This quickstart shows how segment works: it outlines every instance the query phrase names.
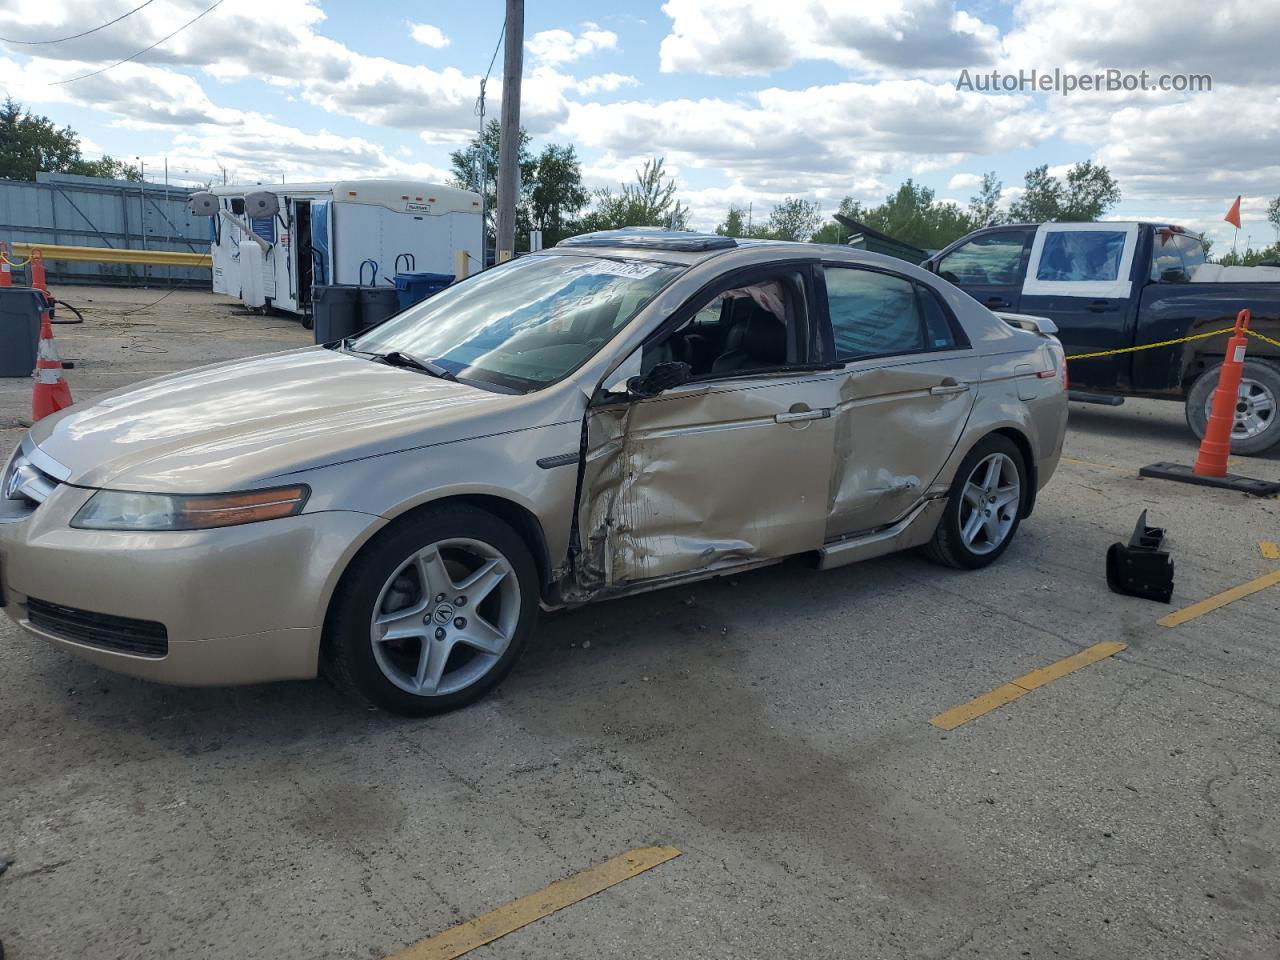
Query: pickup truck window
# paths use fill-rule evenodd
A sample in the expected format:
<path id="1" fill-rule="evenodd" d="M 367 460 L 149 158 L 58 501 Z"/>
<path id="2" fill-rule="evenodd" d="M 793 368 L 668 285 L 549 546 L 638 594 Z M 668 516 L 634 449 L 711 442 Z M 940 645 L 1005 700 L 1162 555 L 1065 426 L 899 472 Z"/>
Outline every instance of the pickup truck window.
<path id="1" fill-rule="evenodd" d="M 1086 281 L 1113 281 L 1117 279 L 1127 236 L 1124 231 L 1089 231 L 1049 232 L 1046 236 L 1036 275 L 1036 280 L 1077 282 Z"/>
<path id="2" fill-rule="evenodd" d="M 1175 232 L 1167 228 L 1154 230 L 1152 267 L 1150 277 L 1153 282 L 1189 282 L 1197 268 L 1206 262 L 1202 244 L 1198 236 Z"/>
<path id="3" fill-rule="evenodd" d="M 848 360 L 951 348 L 957 345 L 943 310 L 932 292 L 924 289 L 917 293 L 916 284 L 906 278 L 864 269 L 829 265 L 824 268 L 832 329 L 837 360 Z"/>
<path id="4" fill-rule="evenodd" d="M 938 274 L 949 281 L 961 285 L 1015 285 L 1021 283 L 1020 267 L 1026 234 L 1017 232 L 987 234 L 977 237 L 955 250 L 940 261 L 937 268 Z"/>

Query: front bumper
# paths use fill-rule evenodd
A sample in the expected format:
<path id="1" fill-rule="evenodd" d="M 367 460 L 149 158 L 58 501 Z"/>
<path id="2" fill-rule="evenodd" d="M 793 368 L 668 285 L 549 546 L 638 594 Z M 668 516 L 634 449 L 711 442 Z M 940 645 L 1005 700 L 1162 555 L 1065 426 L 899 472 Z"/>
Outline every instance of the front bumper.
<path id="1" fill-rule="evenodd" d="M 364 513 L 330 511 L 213 530 L 181 532 L 126 532 L 71 529 L 69 521 L 94 491 L 61 484 L 32 514 L 16 522 L 0 523 L 0 590 L 5 600 L 4 612 L 28 632 L 108 669 L 156 681 L 196 687 L 315 677 L 324 618 L 332 591 L 352 555 L 386 521 Z M 47 624 L 32 624 L 28 599 L 95 614 L 163 624 L 168 643 L 163 656 L 141 655 L 72 637 Z"/>

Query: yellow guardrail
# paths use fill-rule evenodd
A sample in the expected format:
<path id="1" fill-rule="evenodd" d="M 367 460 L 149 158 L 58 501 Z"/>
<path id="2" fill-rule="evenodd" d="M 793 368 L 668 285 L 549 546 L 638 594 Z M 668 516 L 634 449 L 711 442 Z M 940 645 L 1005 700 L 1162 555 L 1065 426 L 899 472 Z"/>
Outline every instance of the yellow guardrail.
<path id="1" fill-rule="evenodd" d="M 8 260 L 11 264 L 22 267 L 34 251 L 39 251 L 45 261 L 92 262 L 143 265 L 193 267 L 211 268 L 212 262 L 211 255 L 202 253 L 178 252 L 45 244 L 25 242 L 13 242 L 8 245 L 15 256 L 25 257 L 24 261 Z"/>

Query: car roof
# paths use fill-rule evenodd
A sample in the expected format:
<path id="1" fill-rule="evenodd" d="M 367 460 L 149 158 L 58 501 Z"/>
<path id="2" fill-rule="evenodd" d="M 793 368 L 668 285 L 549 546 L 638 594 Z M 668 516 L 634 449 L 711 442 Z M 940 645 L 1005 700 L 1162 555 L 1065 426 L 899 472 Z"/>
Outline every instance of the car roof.
<path id="1" fill-rule="evenodd" d="M 690 267 L 712 260 L 723 261 L 725 270 L 769 259 L 824 260 L 868 265 L 916 276 L 924 273 L 916 265 L 898 258 L 844 245 L 723 237 L 718 235 L 666 230 L 661 228 L 628 228 L 623 230 L 597 232 L 565 240 L 534 255 L 564 255 L 646 260 Z M 722 241 L 703 246 L 692 238 Z"/>

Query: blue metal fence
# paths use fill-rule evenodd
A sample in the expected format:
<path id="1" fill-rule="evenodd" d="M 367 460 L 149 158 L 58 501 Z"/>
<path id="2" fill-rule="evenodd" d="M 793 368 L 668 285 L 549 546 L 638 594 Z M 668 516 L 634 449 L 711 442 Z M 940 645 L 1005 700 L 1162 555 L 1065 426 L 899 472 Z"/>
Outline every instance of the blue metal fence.
<path id="1" fill-rule="evenodd" d="M 0 240 L 64 245 L 209 253 L 209 219 L 191 216 L 186 208 L 190 189 L 162 185 L 58 174 L 40 173 L 35 182 L 0 179 Z M 177 284 L 209 287 L 212 281 L 209 268 L 59 262 L 48 256 L 45 260 L 49 278 L 52 282 L 133 285 L 162 285 Z"/>

